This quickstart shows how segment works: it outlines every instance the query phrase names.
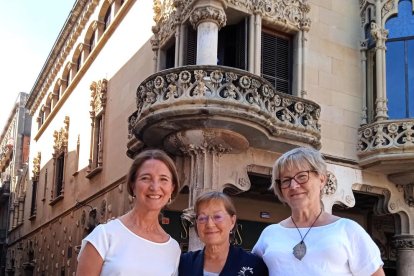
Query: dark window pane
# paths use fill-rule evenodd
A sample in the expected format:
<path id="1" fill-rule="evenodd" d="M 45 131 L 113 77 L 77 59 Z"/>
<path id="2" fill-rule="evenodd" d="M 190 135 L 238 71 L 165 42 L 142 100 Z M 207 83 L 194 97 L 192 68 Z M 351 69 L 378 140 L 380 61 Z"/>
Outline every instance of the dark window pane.
<path id="1" fill-rule="evenodd" d="M 247 21 L 243 20 L 235 25 L 229 25 L 224 27 L 219 31 L 218 42 L 218 57 L 217 64 L 226 66 L 233 67 L 245 70 L 247 69 L 247 41 L 246 22 Z"/>
<path id="2" fill-rule="evenodd" d="M 386 63 L 387 85 L 388 111 L 389 119 L 400 119 L 406 117 L 406 107 L 405 84 L 405 78 L 404 71 L 405 73 L 404 50 L 404 41 L 396 41 L 387 43 Z"/>
<path id="3" fill-rule="evenodd" d="M 175 44 L 172 44 L 166 51 L 166 60 L 165 69 L 172 68 L 175 66 Z"/>

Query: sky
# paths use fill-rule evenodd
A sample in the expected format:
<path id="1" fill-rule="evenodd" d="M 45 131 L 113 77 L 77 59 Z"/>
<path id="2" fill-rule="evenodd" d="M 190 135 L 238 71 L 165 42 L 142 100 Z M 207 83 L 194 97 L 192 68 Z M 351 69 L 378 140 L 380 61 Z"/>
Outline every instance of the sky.
<path id="1" fill-rule="evenodd" d="M 11 112 L 19 92 L 31 93 L 30 92 L 66 20 L 76 0 L 0 0 L 0 108 L 0 136 L 3 131 L 7 120 Z"/>

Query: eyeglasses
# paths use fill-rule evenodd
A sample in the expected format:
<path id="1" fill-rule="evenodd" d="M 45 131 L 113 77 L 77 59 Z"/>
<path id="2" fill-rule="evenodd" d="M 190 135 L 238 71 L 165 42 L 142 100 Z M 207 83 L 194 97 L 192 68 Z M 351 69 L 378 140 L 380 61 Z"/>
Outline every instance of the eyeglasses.
<path id="1" fill-rule="evenodd" d="M 213 219 L 212 220 L 215 224 L 223 222 L 225 218 L 226 214 L 222 213 L 217 213 L 213 215 L 200 215 L 196 217 L 196 222 L 199 224 L 204 224 L 208 223 L 209 218 Z"/>
<path id="2" fill-rule="evenodd" d="M 281 189 L 286 189 L 290 187 L 293 179 L 294 179 L 296 183 L 301 185 L 306 183 L 309 179 L 309 173 L 312 172 L 317 172 L 314 170 L 306 170 L 308 171 L 303 171 L 299 172 L 292 177 L 285 177 L 281 179 L 277 179 L 275 180 L 276 184 L 280 186 Z"/>

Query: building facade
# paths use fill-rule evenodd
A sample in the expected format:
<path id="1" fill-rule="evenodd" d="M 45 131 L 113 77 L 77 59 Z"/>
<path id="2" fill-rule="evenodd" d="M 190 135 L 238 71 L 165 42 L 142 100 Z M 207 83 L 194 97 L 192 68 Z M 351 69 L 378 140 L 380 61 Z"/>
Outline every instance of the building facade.
<path id="1" fill-rule="evenodd" d="M 302 146 L 319 148 L 328 162 L 329 180 L 324 190 L 323 202 L 326 211 L 355 220 L 365 228 L 380 248 L 387 275 L 412 275 L 414 271 L 414 215 L 413 198 L 414 176 L 413 59 L 413 3 L 409 0 L 327 0 L 276 0 L 155 0 L 151 1 L 119 0 L 77 0 L 34 85 L 26 104 L 33 118 L 27 186 L 19 212 L 20 226 L 10 229 L 6 269 L 12 275 L 74 275 L 81 241 L 96 226 L 131 209 L 133 199 L 127 194 L 125 176 L 133 157 L 143 149 L 153 147 L 164 149 L 174 158 L 181 174 L 181 189 L 177 200 L 163 212 L 162 223 L 185 251 L 200 247 L 188 218 L 196 196 L 205 191 L 219 190 L 230 194 L 235 201 L 239 220 L 236 243 L 250 250 L 264 227 L 289 216 L 289 210 L 268 191 L 272 164 L 277 157 L 291 148 Z"/>
<path id="2" fill-rule="evenodd" d="M 23 214 L 25 195 L 28 177 L 28 167 L 31 123 L 31 117 L 25 106 L 29 94 L 20 91 L 0 137 L 0 275 L 5 275 L 7 246 L 9 232 L 22 226 L 24 222 Z"/>

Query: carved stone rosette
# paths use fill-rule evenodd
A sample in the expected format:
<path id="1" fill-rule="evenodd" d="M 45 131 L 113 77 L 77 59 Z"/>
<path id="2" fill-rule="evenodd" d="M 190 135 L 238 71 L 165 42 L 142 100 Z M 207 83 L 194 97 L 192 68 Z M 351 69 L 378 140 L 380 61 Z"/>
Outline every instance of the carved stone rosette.
<path id="1" fill-rule="evenodd" d="M 331 195 L 335 193 L 337 189 L 337 180 L 335 176 L 332 172 L 328 172 L 328 178 L 327 182 L 323 188 L 323 194 L 326 195 Z"/>
<path id="2" fill-rule="evenodd" d="M 207 21 L 214 22 L 218 25 L 219 29 L 225 26 L 226 24 L 226 15 L 223 9 L 214 7 L 206 6 L 202 7 L 198 7 L 191 13 L 190 17 L 190 21 L 195 30 L 196 29 L 199 23 Z"/>

